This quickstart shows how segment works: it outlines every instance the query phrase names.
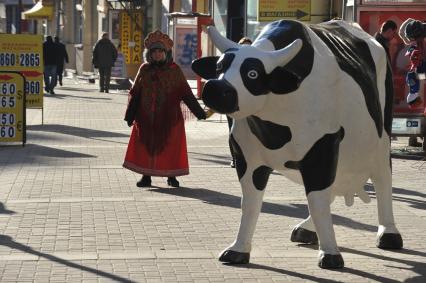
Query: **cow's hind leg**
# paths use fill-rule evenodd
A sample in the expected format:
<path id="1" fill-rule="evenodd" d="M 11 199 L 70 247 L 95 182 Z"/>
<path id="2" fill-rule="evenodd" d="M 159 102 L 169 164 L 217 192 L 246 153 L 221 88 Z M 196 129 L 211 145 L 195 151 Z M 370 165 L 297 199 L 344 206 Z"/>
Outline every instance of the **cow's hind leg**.
<path id="1" fill-rule="evenodd" d="M 297 242 L 307 244 L 316 244 L 318 243 L 318 239 L 315 228 L 314 224 L 312 221 L 312 217 L 309 215 L 308 217 L 294 227 L 292 231 L 291 237 L 291 241 L 293 242 Z"/>
<path id="2" fill-rule="evenodd" d="M 398 230 L 395 226 L 392 203 L 392 193 L 391 170 L 389 162 L 389 155 L 387 155 L 387 162 L 384 162 L 376 167 L 376 171 L 371 178 L 376 192 L 378 211 L 378 218 L 379 224 L 376 243 L 376 246 L 383 249 L 401 249 L 403 246 L 403 240 Z"/>
<path id="3" fill-rule="evenodd" d="M 219 258 L 220 261 L 235 264 L 245 264 L 249 262 L 250 256 L 252 238 L 254 233 L 256 224 L 259 216 L 263 200 L 264 190 L 270 174 L 272 170 L 268 167 L 264 166 L 260 166 L 254 170 L 247 169 L 244 175 L 240 180 L 243 193 L 241 207 L 242 205 L 242 214 L 241 221 L 237 237 L 233 244 L 232 244 L 222 252 Z M 240 164 L 239 163 L 237 157 L 237 168 Z"/>

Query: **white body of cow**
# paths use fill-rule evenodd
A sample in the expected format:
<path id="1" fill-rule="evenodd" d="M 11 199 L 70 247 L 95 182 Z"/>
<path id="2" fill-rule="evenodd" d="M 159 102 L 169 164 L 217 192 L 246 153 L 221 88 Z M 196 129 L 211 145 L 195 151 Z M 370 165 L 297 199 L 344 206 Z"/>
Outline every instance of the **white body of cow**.
<path id="1" fill-rule="evenodd" d="M 278 51 L 267 34 L 275 34 L 274 26 L 265 29 L 251 46 L 240 46 L 222 37 L 213 27 L 209 28 L 209 33 L 217 47 L 224 53 L 216 68 L 219 76 L 210 86 L 208 81 L 202 95 L 207 105 L 234 118 L 231 134 L 237 153 L 237 168 L 243 193 L 242 204 L 242 218 L 237 238 L 221 255 L 222 262 L 245 263 L 249 261 L 252 238 L 261 208 L 264 190 L 270 171 L 276 170 L 295 182 L 305 185 L 310 213 L 309 217 L 296 226 L 293 231 L 292 240 L 302 242 L 314 242 L 315 234 L 319 237 L 320 251 L 319 266 L 326 268 L 338 268 L 344 265 L 336 243 L 330 211 L 330 205 L 335 196 L 344 196 L 347 204 L 352 205 L 355 194 L 365 201 L 369 201 L 369 196 L 364 190 L 365 181 L 371 179 L 376 190 L 379 217 L 378 246 L 384 248 L 402 248 L 402 240 L 394 222 L 392 209 L 390 149 L 390 137 L 383 124 L 389 124 L 390 117 L 384 115 L 392 110 L 385 109 L 386 101 L 392 97 L 386 97 L 387 58 L 383 48 L 369 35 L 356 26 L 338 20 L 324 24 L 319 28 L 328 36 L 328 29 L 336 27 L 343 32 L 365 43 L 375 64 L 377 92 L 379 97 L 376 101 L 376 117 L 372 112 L 374 100 L 365 97 L 358 82 L 347 72 L 343 71 L 330 47 L 318 33 L 322 32 L 297 22 L 281 20 L 275 27 L 296 27 L 304 33 L 305 39 L 292 38 L 293 43 Z M 304 44 L 312 44 L 313 63 L 301 61 L 295 64 L 307 64 L 311 66 L 310 70 L 293 89 L 280 94 L 258 86 L 263 83 L 273 84 L 268 76 L 278 67 L 286 67 L 297 56 Z M 288 132 L 288 141 L 265 147 L 271 139 L 267 135 L 274 135 L 274 128 Z M 337 160 L 336 169 L 323 171 L 331 177 L 316 176 L 314 170 L 321 169 L 321 160 L 326 160 L 326 167 L 332 163 Z M 251 70 L 247 58 L 258 65 L 263 65 L 264 73 Z M 216 102 L 235 90 L 237 98 Z M 341 51 L 339 34 L 331 40 L 337 43 L 336 50 Z M 346 61 L 345 56 L 340 58 L 342 65 L 355 63 Z M 253 84 L 250 79 L 258 79 L 259 75 L 265 78 Z M 370 110 L 366 105 L 367 100 L 371 101 Z M 224 81 L 226 85 L 219 96 Z"/>

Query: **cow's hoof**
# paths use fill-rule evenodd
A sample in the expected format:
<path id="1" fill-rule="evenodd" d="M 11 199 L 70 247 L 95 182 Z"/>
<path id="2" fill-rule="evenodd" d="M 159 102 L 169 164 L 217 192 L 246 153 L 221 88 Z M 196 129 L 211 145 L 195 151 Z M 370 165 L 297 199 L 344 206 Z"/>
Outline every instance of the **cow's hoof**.
<path id="1" fill-rule="evenodd" d="M 401 249 L 403 246 L 403 241 L 401 235 L 398 233 L 384 233 L 384 234 L 380 236 L 377 240 L 376 245 L 378 248 L 385 249 Z"/>
<path id="2" fill-rule="evenodd" d="M 343 268 L 344 266 L 344 261 L 342 256 L 340 255 L 342 254 L 323 254 L 319 259 L 318 266 L 324 269 L 332 269 Z"/>
<path id="3" fill-rule="evenodd" d="M 316 233 L 300 227 L 297 227 L 293 229 L 291 236 L 291 240 L 292 242 L 296 242 L 308 244 L 318 244 L 318 239 Z"/>
<path id="4" fill-rule="evenodd" d="M 233 264 L 248 264 L 249 262 L 250 257 L 250 253 L 243 253 L 230 250 L 225 250 L 221 255 L 219 258 L 219 261 L 228 263 Z"/>

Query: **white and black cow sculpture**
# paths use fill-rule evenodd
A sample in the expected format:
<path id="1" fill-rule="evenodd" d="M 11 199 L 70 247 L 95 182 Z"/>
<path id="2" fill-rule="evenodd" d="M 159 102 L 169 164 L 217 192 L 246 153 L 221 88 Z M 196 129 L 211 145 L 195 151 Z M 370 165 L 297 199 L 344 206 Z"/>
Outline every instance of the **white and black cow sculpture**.
<path id="1" fill-rule="evenodd" d="M 315 25 L 308 25 L 295 21 L 282 20 L 268 24 L 251 46 L 237 44 L 221 36 L 213 26 L 207 28 L 212 41 L 223 54 L 219 57 L 208 57 L 195 60 L 191 68 L 207 80 L 202 95 L 205 104 L 217 112 L 229 115 L 234 119 L 230 140 L 236 155 L 236 169 L 242 188 L 242 217 L 237 239 L 220 255 L 220 261 L 237 264 L 249 262 L 252 238 L 261 208 L 265 188 L 272 170 L 277 170 L 290 179 L 304 185 L 308 201 L 310 216 L 294 228 L 291 237 L 293 242 L 312 243 L 319 241 L 319 266 L 323 268 L 340 268 L 345 265 L 337 246 L 331 218 L 330 205 L 335 196 L 344 196 L 347 205 L 352 205 L 355 194 L 367 203 L 369 196 L 363 189 L 367 180 L 371 179 L 375 188 L 378 206 L 378 222 L 377 247 L 385 249 L 402 249 L 402 239 L 394 223 L 392 204 L 391 163 L 390 158 L 390 137 L 393 99 L 392 76 L 384 49 L 369 35 L 356 26 L 342 21 L 332 21 Z"/>

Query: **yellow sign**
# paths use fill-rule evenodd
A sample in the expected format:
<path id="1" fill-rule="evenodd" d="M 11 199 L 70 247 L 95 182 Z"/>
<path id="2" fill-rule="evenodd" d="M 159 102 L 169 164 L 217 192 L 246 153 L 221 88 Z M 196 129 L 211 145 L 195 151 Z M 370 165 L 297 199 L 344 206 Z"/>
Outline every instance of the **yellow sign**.
<path id="1" fill-rule="evenodd" d="M 124 57 L 127 64 L 138 64 L 142 63 L 142 41 L 143 37 L 141 27 L 142 29 L 142 13 L 130 13 L 130 15 L 128 11 L 121 11 L 120 16 L 120 31 L 121 51 Z"/>
<path id="2" fill-rule="evenodd" d="M 134 46 L 132 52 L 132 63 L 135 64 L 141 64 L 142 62 L 142 47 L 143 49 L 142 40 L 142 29 L 141 31 L 142 25 L 142 14 L 140 13 L 135 13 L 134 16 L 134 20 L 135 24 L 133 24 L 133 29 L 132 27 L 133 33 L 133 38 Z"/>
<path id="3" fill-rule="evenodd" d="M 311 0 L 258 0 L 258 21 L 265 22 L 273 21 L 283 19 L 292 19 L 304 21 L 310 21 L 311 7 Z"/>
<path id="4" fill-rule="evenodd" d="M 24 75 L 25 79 L 26 104 L 26 108 L 43 108 L 43 56 L 42 35 L 0 34 L 0 71 L 17 71 Z"/>
<path id="5" fill-rule="evenodd" d="M 131 33 L 131 21 L 130 17 L 126 11 L 122 11 L 120 14 L 120 35 L 121 51 L 125 59 L 125 63 L 130 63 L 131 59 L 131 54 L 129 46 L 130 37 Z"/>
<path id="6" fill-rule="evenodd" d="M 0 71 L 0 142 L 21 142 L 25 143 L 25 131 L 26 127 L 25 118 L 25 94 L 24 90 L 25 80 L 24 76 L 17 72 L 4 72 Z"/>

